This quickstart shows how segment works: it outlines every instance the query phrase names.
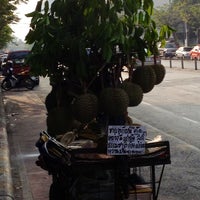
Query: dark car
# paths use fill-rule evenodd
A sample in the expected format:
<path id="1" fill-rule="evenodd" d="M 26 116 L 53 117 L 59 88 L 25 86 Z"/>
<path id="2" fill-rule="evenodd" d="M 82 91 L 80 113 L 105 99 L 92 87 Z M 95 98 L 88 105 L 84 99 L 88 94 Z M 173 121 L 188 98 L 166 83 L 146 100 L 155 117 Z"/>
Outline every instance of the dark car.
<path id="1" fill-rule="evenodd" d="M 11 51 L 9 52 L 7 57 L 6 62 L 3 67 L 3 68 L 5 67 L 6 69 L 6 65 L 8 65 L 12 64 L 13 71 L 13 75 L 18 75 L 22 73 L 23 72 L 25 72 L 24 75 L 30 75 L 30 67 L 25 61 L 27 57 L 30 52 L 29 50 L 21 50 L 19 51 Z M 32 80 L 34 81 L 37 86 L 39 83 L 39 76 L 33 76 L 31 75 Z"/>
<path id="2" fill-rule="evenodd" d="M 154 65 L 155 64 L 154 61 L 154 56 L 152 55 L 147 57 L 146 57 L 144 62 L 144 66 Z M 156 63 L 156 64 L 160 65 L 161 63 L 161 58 L 158 56 L 155 57 Z M 142 66 L 142 62 L 138 59 L 136 59 L 136 66 Z"/>
<path id="3" fill-rule="evenodd" d="M 168 57 L 174 57 L 177 49 L 177 47 L 175 43 L 167 43 L 163 50 L 163 55 L 165 58 Z"/>

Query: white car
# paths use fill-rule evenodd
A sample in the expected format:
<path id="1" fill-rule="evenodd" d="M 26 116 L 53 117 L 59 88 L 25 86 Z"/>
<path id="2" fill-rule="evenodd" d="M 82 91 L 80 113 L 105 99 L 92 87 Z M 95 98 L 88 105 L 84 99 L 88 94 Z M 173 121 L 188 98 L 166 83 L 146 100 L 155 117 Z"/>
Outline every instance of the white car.
<path id="1" fill-rule="evenodd" d="M 176 50 L 175 55 L 177 58 L 189 59 L 190 57 L 190 52 L 192 49 L 192 47 L 182 47 L 184 46 L 180 47 Z"/>

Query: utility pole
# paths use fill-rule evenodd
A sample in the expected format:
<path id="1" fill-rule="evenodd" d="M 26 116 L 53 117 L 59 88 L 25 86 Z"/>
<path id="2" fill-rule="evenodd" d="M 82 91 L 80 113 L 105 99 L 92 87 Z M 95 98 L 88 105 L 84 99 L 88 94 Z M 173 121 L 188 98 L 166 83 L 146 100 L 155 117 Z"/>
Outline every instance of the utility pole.
<path id="1" fill-rule="evenodd" d="M 197 34 L 197 42 L 195 43 L 199 44 L 200 42 L 200 28 L 197 28 L 196 34 L 197 32 L 196 36 Z"/>
<path id="2" fill-rule="evenodd" d="M 184 22 L 185 27 L 184 25 L 185 29 L 185 46 L 188 46 L 188 29 L 187 22 Z"/>

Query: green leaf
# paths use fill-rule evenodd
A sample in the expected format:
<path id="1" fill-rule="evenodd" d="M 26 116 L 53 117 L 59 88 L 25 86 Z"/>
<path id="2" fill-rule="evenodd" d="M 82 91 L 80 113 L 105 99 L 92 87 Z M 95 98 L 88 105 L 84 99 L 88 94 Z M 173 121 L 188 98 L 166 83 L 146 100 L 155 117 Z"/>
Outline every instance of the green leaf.
<path id="1" fill-rule="evenodd" d="M 49 10 L 49 4 L 48 0 L 46 0 L 44 6 L 44 10 L 46 15 L 47 14 Z"/>
<path id="2" fill-rule="evenodd" d="M 39 0 L 37 3 L 35 10 L 37 12 L 41 12 L 41 11 L 43 0 Z"/>

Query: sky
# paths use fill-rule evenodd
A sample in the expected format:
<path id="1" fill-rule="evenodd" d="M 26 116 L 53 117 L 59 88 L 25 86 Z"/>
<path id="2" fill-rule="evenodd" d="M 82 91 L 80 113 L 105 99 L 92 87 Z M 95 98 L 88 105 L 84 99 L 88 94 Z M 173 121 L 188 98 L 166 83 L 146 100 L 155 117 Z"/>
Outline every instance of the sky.
<path id="1" fill-rule="evenodd" d="M 17 9 L 16 12 L 16 13 L 20 19 L 20 21 L 16 24 L 12 24 L 11 27 L 14 32 L 13 34 L 18 38 L 24 41 L 25 37 L 29 31 L 29 26 L 31 19 L 31 18 L 26 17 L 25 14 L 29 13 L 35 10 L 36 4 L 37 4 L 37 0 L 29 0 L 27 4 L 23 3 L 19 4 Z"/>
<path id="2" fill-rule="evenodd" d="M 20 19 L 20 20 L 17 24 L 11 25 L 11 27 L 14 32 L 13 34 L 18 38 L 24 41 L 26 36 L 29 31 L 29 26 L 31 19 L 32 18 L 28 18 L 24 15 L 33 11 L 34 11 L 37 3 L 37 0 L 29 0 L 28 3 L 22 3 L 18 5 L 18 9 L 17 9 L 16 13 Z M 155 6 L 157 7 L 169 2 L 169 0 L 154 0 Z"/>
<path id="3" fill-rule="evenodd" d="M 170 0 L 154 0 L 154 4 L 156 8 L 157 7 L 161 6 L 165 4 L 170 4 L 168 3 L 172 1 Z"/>

